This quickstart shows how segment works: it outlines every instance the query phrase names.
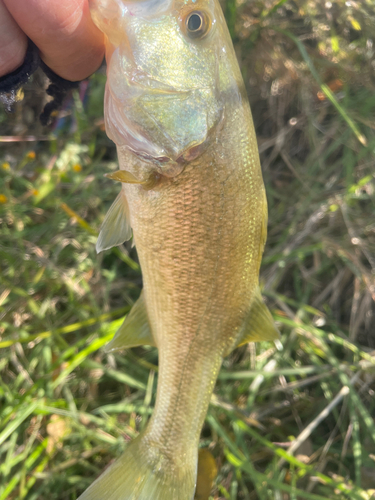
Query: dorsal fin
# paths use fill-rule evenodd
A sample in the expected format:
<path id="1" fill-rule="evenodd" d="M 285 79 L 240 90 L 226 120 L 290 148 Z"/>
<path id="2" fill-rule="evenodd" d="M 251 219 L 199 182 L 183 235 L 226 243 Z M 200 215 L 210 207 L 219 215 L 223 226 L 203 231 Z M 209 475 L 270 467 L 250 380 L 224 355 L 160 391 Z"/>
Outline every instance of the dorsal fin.
<path id="1" fill-rule="evenodd" d="M 263 301 L 259 287 L 257 287 L 255 292 L 253 301 L 249 312 L 245 320 L 236 343 L 225 355 L 229 354 L 232 350 L 249 342 L 272 341 L 278 340 L 280 338 L 280 334 L 275 324 L 272 316 L 269 310 Z"/>

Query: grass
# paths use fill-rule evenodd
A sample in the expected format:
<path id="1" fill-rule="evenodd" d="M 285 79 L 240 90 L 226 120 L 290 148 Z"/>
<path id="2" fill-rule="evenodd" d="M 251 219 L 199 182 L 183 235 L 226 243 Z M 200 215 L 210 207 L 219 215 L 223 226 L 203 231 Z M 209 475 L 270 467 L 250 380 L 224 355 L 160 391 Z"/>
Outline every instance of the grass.
<path id="1" fill-rule="evenodd" d="M 375 113 L 373 32 L 375 19 L 370 0 L 359 2 L 227 2 L 225 9 L 253 109 L 269 205 L 269 235 L 261 272 L 263 292 L 282 334 L 281 344 L 248 344 L 225 358 L 201 437 L 201 447 L 210 449 L 218 470 L 210 498 L 235 500 L 374 499 L 375 479 L 375 334 L 375 223 L 374 181 Z M 75 499 L 144 427 L 153 409 L 157 378 L 157 350 L 150 348 L 131 349 L 126 354 L 106 355 L 102 349 L 141 292 L 141 277 L 135 250 L 128 245 L 97 256 L 94 249 L 97 231 L 119 188 L 102 174 L 116 169 L 116 154 L 103 130 L 102 109 L 104 74 L 94 75 L 83 105 L 78 94 L 66 105 L 53 129 L 43 129 L 36 121 L 42 104 L 41 75 L 37 75 L 25 90 L 25 99 L 10 116 L 0 113 L 1 146 L 0 157 L 0 500 Z"/>

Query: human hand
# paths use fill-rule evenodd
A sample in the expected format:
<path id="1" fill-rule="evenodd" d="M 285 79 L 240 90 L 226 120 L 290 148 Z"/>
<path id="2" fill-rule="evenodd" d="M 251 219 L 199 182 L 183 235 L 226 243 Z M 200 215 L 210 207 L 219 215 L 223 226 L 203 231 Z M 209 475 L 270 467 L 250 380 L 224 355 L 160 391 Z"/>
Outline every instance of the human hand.
<path id="1" fill-rule="evenodd" d="M 103 35 L 96 27 L 91 18 L 88 5 L 88 0 L 0 0 L 0 77 L 5 75 L 15 70 L 23 63 L 27 48 L 27 36 L 31 39 L 39 49 L 41 58 L 45 64 L 57 74 L 66 80 L 77 81 L 84 79 L 94 72 L 101 64 L 104 54 L 104 44 Z"/>

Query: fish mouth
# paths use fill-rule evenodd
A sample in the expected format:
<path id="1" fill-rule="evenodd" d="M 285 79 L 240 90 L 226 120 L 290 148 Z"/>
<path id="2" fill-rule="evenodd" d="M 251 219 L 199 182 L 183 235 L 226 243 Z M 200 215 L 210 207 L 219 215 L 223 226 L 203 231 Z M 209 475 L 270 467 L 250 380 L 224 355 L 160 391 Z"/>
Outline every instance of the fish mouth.
<path id="1" fill-rule="evenodd" d="M 218 86 L 219 75 L 218 58 L 209 51 L 210 60 L 201 62 L 194 47 L 185 43 L 177 20 L 172 15 L 161 18 L 159 26 L 147 21 L 132 22 L 133 17 L 129 15 L 123 28 L 123 41 L 113 48 L 109 58 L 107 87 L 105 101 L 106 128 L 108 136 L 120 147 L 125 147 L 143 159 L 154 163 L 164 175 L 175 175 L 182 170 L 182 166 L 198 157 L 206 147 L 214 129 L 221 120 L 224 106 Z M 166 33 L 181 52 L 181 57 L 188 62 L 186 69 L 175 56 L 171 48 L 163 45 L 164 38 L 159 36 L 159 32 Z M 151 51 L 145 41 L 152 33 L 156 41 Z M 173 61 L 174 67 L 167 57 Z"/>

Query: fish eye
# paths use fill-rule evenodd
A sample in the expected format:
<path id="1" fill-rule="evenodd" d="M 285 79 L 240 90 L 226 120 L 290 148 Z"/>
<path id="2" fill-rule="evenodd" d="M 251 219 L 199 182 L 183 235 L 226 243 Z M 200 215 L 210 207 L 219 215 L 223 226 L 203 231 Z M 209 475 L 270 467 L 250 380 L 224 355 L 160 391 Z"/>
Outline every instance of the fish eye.
<path id="1" fill-rule="evenodd" d="M 188 36 L 193 39 L 198 39 L 202 38 L 206 35 L 209 30 L 211 24 L 208 16 L 206 13 L 199 11 L 192 11 L 187 17 L 185 23 Z"/>
<path id="2" fill-rule="evenodd" d="M 194 13 L 189 16 L 189 17 L 187 21 L 187 26 L 189 31 L 191 32 L 195 32 L 201 30 L 203 23 L 203 19 L 199 13 Z"/>

